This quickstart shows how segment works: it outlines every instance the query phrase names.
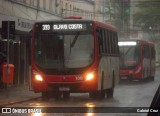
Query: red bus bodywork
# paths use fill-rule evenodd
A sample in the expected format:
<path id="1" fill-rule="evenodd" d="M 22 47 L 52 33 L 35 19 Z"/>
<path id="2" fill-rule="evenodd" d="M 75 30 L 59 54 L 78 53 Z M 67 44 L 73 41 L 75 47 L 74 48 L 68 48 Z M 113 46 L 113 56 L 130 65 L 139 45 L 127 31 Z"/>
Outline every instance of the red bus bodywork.
<path id="1" fill-rule="evenodd" d="M 34 58 L 34 30 L 33 28 L 32 43 L 32 58 L 31 62 L 32 72 L 31 71 L 32 79 L 32 87 L 35 92 L 39 92 L 54 91 L 59 91 L 60 87 L 62 89 L 69 89 L 67 88 L 68 86 L 70 90 L 68 91 L 73 92 L 85 92 L 94 91 L 98 90 L 98 65 L 99 63 L 98 48 L 96 36 L 96 26 L 97 26 L 108 29 L 109 30 L 116 32 L 116 30 L 111 26 L 100 22 L 94 21 L 92 21 L 93 25 L 94 37 L 94 61 L 92 65 L 83 73 L 78 75 L 49 75 L 42 73 L 42 71 L 35 65 Z M 88 72 L 93 72 L 94 70 L 95 78 L 92 80 L 86 81 L 85 78 L 86 74 L 90 73 Z M 34 79 L 35 74 L 34 74 L 35 72 L 42 76 L 44 80 L 42 81 L 38 81 Z M 82 80 L 76 80 L 77 77 L 82 77 Z M 78 20 L 77 18 L 76 21 Z"/>
<path id="2" fill-rule="evenodd" d="M 152 42 L 151 42 L 144 40 L 120 40 L 120 42 L 131 41 L 136 41 L 137 43 L 136 47 L 137 46 L 139 46 L 140 57 L 140 61 L 134 68 L 130 69 L 121 69 L 120 67 L 120 80 L 127 80 L 125 79 L 134 80 L 142 80 L 146 78 L 154 79 L 155 71 L 155 54 L 153 56 L 152 53 L 154 51 L 150 50 L 153 48 L 155 53 L 155 46 Z M 143 53 L 144 55 L 143 50 L 143 46 L 145 46 L 145 45 L 149 46 L 149 51 L 146 52 L 149 52 L 149 56 L 150 57 L 146 58 L 147 62 L 144 62 Z M 147 66 L 145 65 L 148 64 Z"/>

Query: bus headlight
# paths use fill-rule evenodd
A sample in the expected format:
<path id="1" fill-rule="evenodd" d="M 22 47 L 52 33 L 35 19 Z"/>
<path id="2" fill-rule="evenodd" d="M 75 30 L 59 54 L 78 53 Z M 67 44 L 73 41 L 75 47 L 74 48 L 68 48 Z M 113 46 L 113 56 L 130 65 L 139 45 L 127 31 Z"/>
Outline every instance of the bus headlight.
<path id="1" fill-rule="evenodd" d="M 39 74 L 34 70 L 33 71 L 34 79 L 37 81 L 43 81 L 43 79 L 41 75 Z"/>
<path id="2" fill-rule="evenodd" d="M 37 74 L 36 73 L 35 78 L 37 81 L 43 81 L 43 79 L 41 75 Z"/>
<path id="3" fill-rule="evenodd" d="M 90 73 L 86 75 L 86 80 L 89 81 L 87 80 L 92 80 L 94 77 L 94 73 Z"/>

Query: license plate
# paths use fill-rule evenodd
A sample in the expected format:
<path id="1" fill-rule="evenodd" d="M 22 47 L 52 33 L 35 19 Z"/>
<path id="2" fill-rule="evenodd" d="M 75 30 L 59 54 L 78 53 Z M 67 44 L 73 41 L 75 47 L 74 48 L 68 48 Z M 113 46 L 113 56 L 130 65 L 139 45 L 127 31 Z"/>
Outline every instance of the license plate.
<path id="1" fill-rule="evenodd" d="M 60 86 L 59 91 L 70 91 L 70 88 L 68 87 L 61 87 Z"/>
<path id="2" fill-rule="evenodd" d="M 125 77 L 121 77 L 121 79 L 127 79 L 127 76 L 123 76 Z"/>

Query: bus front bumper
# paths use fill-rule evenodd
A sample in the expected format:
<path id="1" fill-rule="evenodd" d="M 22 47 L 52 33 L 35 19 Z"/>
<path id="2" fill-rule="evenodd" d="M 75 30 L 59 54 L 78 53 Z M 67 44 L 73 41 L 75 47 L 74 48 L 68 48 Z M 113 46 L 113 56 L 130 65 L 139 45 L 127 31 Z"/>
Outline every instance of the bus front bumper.
<path id="1" fill-rule="evenodd" d="M 37 92 L 41 92 L 52 91 L 52 92 L 56 91 L 60 91 L 62 92 L 67 91 L 73 93 L 75 93 L 80 92 L 78 93 L 85 92 L 93 91 L 97 90 L 97 83 L 93 82 L 84 82 L 74 83 L 72 82 L 68 83 L 70 82 L 64 83 L 54 83 L 48 82 L 50 83 L 42 82 L 35 82 L 33 85 L 33 89 L 37 94 Z"/>

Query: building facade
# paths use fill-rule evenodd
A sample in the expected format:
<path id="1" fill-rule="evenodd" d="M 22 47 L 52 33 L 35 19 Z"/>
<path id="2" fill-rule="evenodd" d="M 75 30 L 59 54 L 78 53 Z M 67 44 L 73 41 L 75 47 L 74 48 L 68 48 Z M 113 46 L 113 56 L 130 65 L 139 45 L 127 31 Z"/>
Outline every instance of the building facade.
<path id="1" fill-rule="evenodd" d="M 100 8 L 99 10 L 102 15 L 103 13 L 101 21 L 102 20 L 106 23 L 110 24 L 116 27 L 118 32 L 120 36 L 122 36 L 127 35 L 125 34 L 129 31 L 130 15 L 130 0 L 101 0 L 100 2 L 99 0 Z"/>

